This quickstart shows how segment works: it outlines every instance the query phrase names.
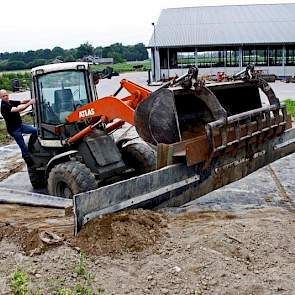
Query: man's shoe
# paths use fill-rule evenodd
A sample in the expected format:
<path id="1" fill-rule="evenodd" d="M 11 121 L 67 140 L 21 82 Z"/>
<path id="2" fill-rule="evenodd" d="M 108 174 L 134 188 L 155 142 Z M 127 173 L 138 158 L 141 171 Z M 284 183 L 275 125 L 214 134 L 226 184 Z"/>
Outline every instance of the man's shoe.
<path id="1" fill-rule="evenodd" d="M 28 154 L 29 155 L 24 155 L 23 158 L 27 165 L 28 166 L 30 167 L 34 165 L 34 162 L 31 156 Z"/>

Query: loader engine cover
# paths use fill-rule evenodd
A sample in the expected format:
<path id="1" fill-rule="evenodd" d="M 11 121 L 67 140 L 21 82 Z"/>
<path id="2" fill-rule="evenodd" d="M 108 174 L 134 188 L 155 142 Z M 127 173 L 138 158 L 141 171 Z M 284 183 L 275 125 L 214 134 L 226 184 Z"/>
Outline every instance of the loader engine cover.
<path id="1" fill-rule="evenodd" d="M 100 179 L 104 179 L 108 177 L 114 176 L 119 174 L 126 169 L 126 166 L 122 159 L 121 154 L 118 148 L 114 142 L 112 137 L 106 134 L 100 130 L 95 130 L 83 140 L 83 142 L 79 144 L 79 154 L 82 155 L 84 162 L 90 169 L 94 174 L 99 176 Z"/>
<path id="2" fill-rule="evenodd" d="M 135 112 L 135 125 L 138 133 L 144 140 L 152 144 L 156 144 L 161 143 L 170 144 L 202 135 L 206 133 L 206 124 L 216 120 L 225 120 L 226 117 L 262 107 L 258 86 L 253 83 L 240 81 L 234 81 L 234 82 L 214 83 L 201 87 L 187 89 L 180 87 L 162 88 L 154 92 L 144 101 L 138 106 Z"/>

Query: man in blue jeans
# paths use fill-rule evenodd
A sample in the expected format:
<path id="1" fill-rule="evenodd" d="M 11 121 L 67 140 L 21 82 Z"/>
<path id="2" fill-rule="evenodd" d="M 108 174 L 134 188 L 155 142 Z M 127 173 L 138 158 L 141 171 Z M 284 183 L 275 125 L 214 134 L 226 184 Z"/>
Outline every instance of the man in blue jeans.
<path id="1" fill-rule="evenodd" d="M 32 99 L 20 101 L 13 101 L 9 99 L 9 95 L 5 89 L 0 90 L 1 108 L 1 113 L 6 123 L 6 127 L 9 134 L 13 137 L 20 148 L 22 153 L 22 156 L 29 167 L 33 164 L 33 160 L 30 156 L 28 149 L 24 141 L 22 134 L 32 134 L 37 139 L 37 132 L 36 128 L 32 127 L 33 126 L 23 124 L 21 118 L 20 113 L 26 109 L 36 101 Z"/>

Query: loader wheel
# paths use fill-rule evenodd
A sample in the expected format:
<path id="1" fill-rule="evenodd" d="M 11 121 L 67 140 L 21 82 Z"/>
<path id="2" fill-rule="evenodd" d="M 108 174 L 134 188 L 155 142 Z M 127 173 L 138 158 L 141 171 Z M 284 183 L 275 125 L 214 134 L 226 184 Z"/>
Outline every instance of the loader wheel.
<path id="1" fill-rule="evenodd" d="M 39 171 L 31 167 L 28 167 L 28 173 L 30 180 L 31 183 L 34 189 L 38 189 L 46 187 L 46 184 L 45 175 L 44 171 Z"/>
<path id="2" fill-rule="evenodd" d="M 97 188 L 97 186 L 94 175 L 92 173 L 85 165 L 78 161 L 69 161 L 57 165 L 53 167 L 49 174 L 48 181 L 48 190 L 49 194 L 62 197 L 68 198 L 72 198 L 76 194 L 91 190 Z"/>
<path id="3" fill-rule="evenodd" d="M 141 174 L 149 172 L 155 170 L 156 166 L 156 157 L 155 152 L 151 147 L 146 144 L 142 143 L 134 143 L 126 146 L 122 148 L 122 157 L 125 164 L 132 168 L 139 174 Z"/>

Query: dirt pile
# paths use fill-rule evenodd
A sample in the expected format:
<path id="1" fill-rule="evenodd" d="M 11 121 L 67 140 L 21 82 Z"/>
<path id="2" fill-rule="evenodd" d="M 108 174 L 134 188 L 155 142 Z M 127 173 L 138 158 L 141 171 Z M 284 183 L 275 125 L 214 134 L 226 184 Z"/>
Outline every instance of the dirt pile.
<path id="1" fill-rule="evenodd" d="M 165 217 L 161 214 L 147 210 L 130 210 L 132 211 L 122 212 L 115 214 L 108 214 L 90 221 L 89 223 L 85 225 L 77 237 L 71 240 L 71 245 L 79 248 L 88 254 L 97 255 L 110 255 L 141 251 L 150 246 L 155 244 L 161 237 L 165 233 L 166 221 Z"/>
<path id="2" fill-rule="evenodd" d="M 15 242 L 25 253 L 27 255 L 31 256 L 40 254 L 46 251 L 62 244 L 63 242 L 62 238 L 50 232 L 44 231 L 40 231 L 37 229 L 30 230 L 24 227 L 17 227 L 7 224 L 2 224 L 0 227 L 0 240 L 5 239 Z"/>

